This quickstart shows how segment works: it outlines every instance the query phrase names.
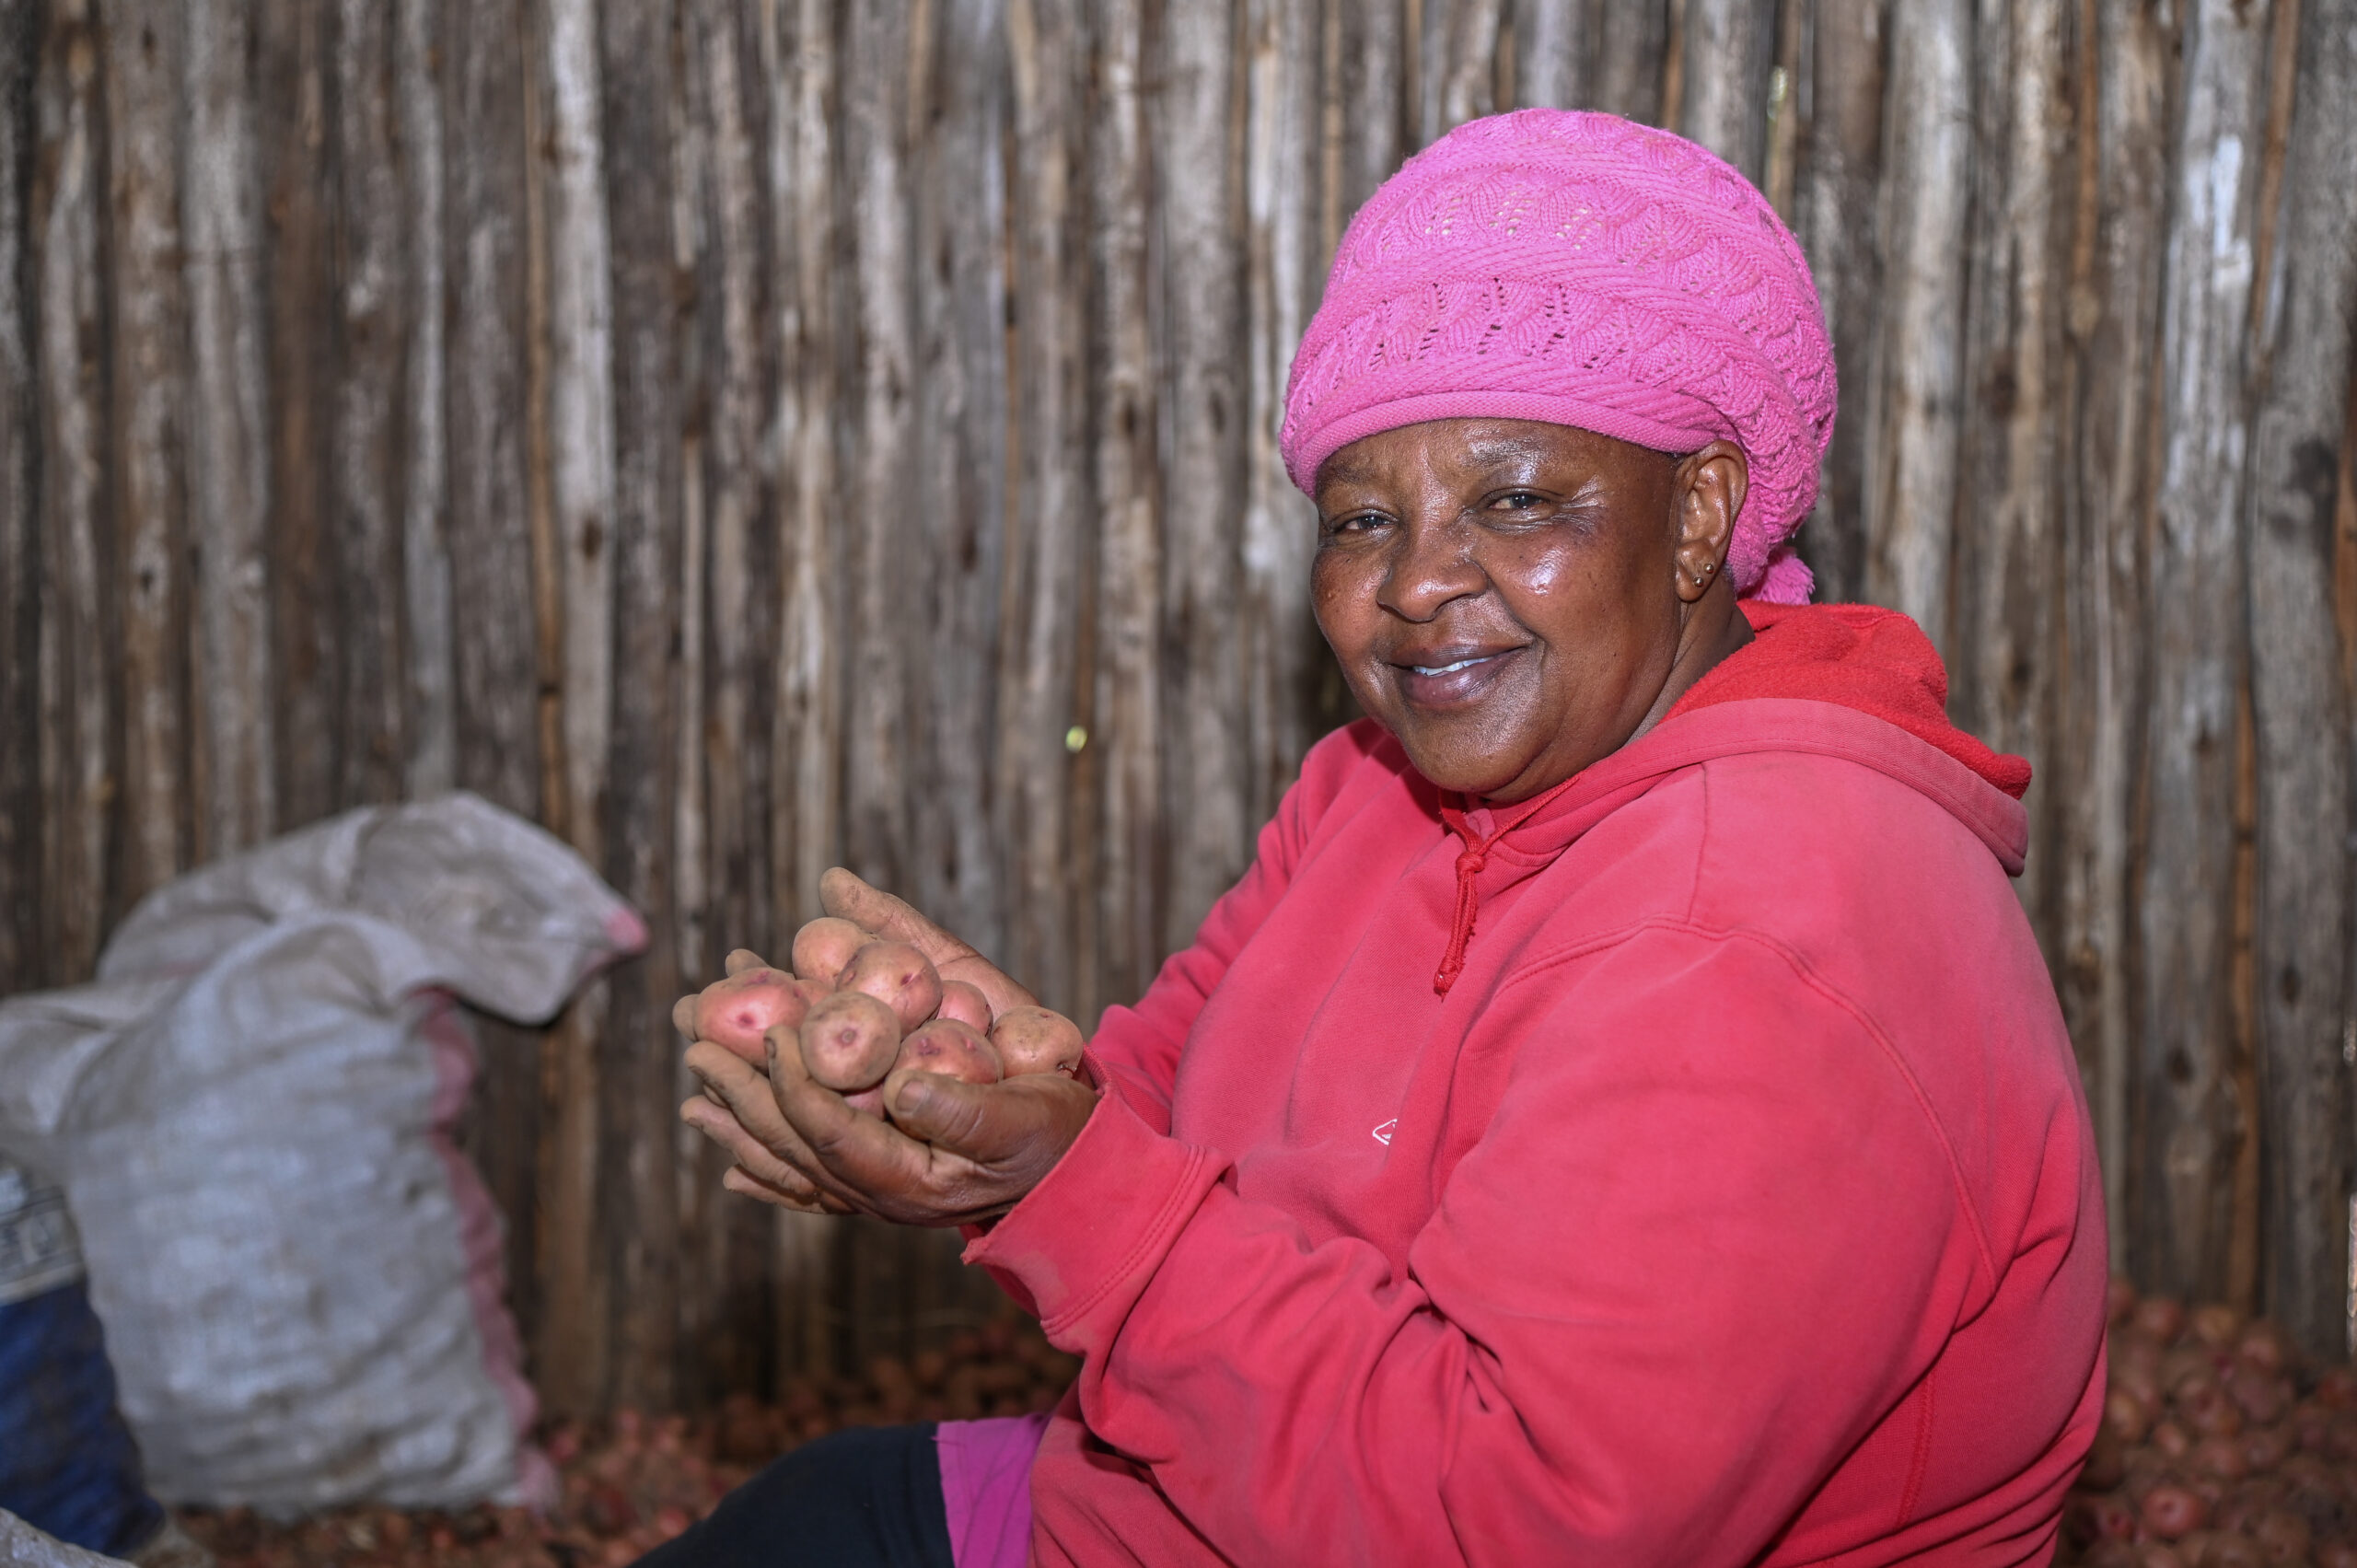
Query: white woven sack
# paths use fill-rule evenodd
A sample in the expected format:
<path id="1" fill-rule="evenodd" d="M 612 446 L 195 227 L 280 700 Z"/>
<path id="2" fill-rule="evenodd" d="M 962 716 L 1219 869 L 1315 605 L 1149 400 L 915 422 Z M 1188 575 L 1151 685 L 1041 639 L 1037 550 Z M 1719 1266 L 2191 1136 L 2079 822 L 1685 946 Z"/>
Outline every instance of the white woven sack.
<path id="1" fill-rule="evenodd" d="M 70 1546 L 32 1527 L 15 1515 L 0 1509 L 0 1568 L 131 1568 L 120 1560 Z"/>
<path id="2" fill-rule="evenodd" d="M 93 985 L 0 1001 L 0 1150 L 61 1179 L 80 1233 L 92 1294 L 153 1492 L 164 1500 L 302 1511 L 370 1498 L 415 1507 L 536 1497 L 554 1479 L 523 1437 L 535 1413 L 501 1294 L 497 1222 L 473 1170 L 447 1142 L 472 1072 L 472 1046 L 452 997 L 523 1023 L 551 1017 L 592 971 L 644 946 L 644 923 L 575 853 L 540 830 L 468 794 L 355 811 L 183 877 L 143 900 L 107 946 Z"/>

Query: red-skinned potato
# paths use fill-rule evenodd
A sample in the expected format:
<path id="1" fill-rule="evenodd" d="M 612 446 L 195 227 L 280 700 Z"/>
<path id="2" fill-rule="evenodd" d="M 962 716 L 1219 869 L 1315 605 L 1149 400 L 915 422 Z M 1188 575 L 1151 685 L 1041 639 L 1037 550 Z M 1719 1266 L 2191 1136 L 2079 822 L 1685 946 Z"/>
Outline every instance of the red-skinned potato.
<path id="1" fill-rule="evenodd" d="M 2313 1455 L 2330 1454 L 2334 1424 L 2339 1418 L 2336 1413 L 2312 1402 L 2305 1402 L 2294 1409 L 2287 1424 L 2294 1449 Z"/>
<path id="2" fill-rule="evenodd" d="M 2238 1440 L 2247 1468 L 2253 1472 L 2263 1473 L 2274 1470 L 2291 1456 L 2294 1448 L 2293 1434 L 2282 1426 L 2269 1426 L 2247 1430 Z"/>
<path id="3" fill-rule="evenodd" d="M 2181 1397 L 2186 1388 L 2195 1383 L 2216 1383 L 2220 1369 L 2216 1354 L 2195 1344 L 2179 1344 L 2165 1353 L 2158 1364 L 2157 1374 L 2159 1384 L 2173 1397 Z"/>
<path id="4" fill-rule="evenodd" d="M 989 1003 L 981 991 L 969 982 L 958 981 L 943 981 L 941 1000 L 935 1016 L 963 1023 L 981 1033 L 989 1034 L 993 1028 L 993 1016 Z"/>
<path id="5" fill-rule="evenodd" d="M 766 1062 L 764 1037 L 771 1028 L 797 1028 L 814 1000 L 823 993 L 782 970 L 754 967 L 709 985 L 696 999 L 693 1036 L 723 1046 L 757 1066 Z"/>
<path id="6" fill-rule="evenodd" d="M 2329 1409 L 2343 1410 L 2357 1408 L 2357 1368 L 2346 1366 L 2327 1367 L 2319 1376 L 2314 1398 L 2318 1404 Z"/>
<path id="7" fill-rule="evenodd" d="M 914 1074 L 927 1073 L 984 1086 L 1001 1081 L 1003 1074 L 997 1054 L 987 1037 L 955 1019 L 936 1018 L 922 1026 L 902 1041 L 900 1055 L 880 1091 L 883 1112 L 888 1116 L 897 1102 L 901 1086 Z"/>
<path id="8" fill-rule="evenodd" d="M 2186 1463 L 2194 1471 L 2229 1481 L 2238 1480 L 2248 1473 L 2247 1459 L 2240 1445 L 2229 1437 L 2211 1436 L 2199 1439 L 2188 1453 Z"/>
<path id="9" fill-rule="evenodd" d="M 2258 1541 L 2240 1532 L 2219 1532 L 2209 1539 L 2200 1558 L 2200 1568 L 2269 1568 L 2270 1560 L 2265 1550 Z"/>
<path id="10" fill-rule="evenodd" d="M 2124 1499 L 2117 1496 L 2102 1496 L 2087 1500 L 2084 1520 L 2085 1527 L 2096 1539 L 2125 1544 L 2136 1534 L 2140 1527 L 2133 1505 Z"/>
<path id="11" fill-rule="evenodd" d="M 839 990 L 811 1007 L 800 1028 L 799 1043 L 804 1063 L 813 1081 L 844 1094 L 874 1088 L 890 1070 L 901 1044 L 900 1024 L 891 1008 L 864 991 Z"/>
<path id="12" fill-rule="evenodd" d="M 944 991 L 938 975 L 922 951 L 908 943 L 870 941 L 858 949 L 835 979 L 838 990 L 861 992 L 884 1003 L 893 1011 L 903 1032 L 912 1031 L 936 1013 Z"/>
<path id="13" fill-rule="evenodd" d="M 2250 1532 L 2271 1563 L 2305 1562 L 2312 1550 L 2313 1531 L 2307 1521 L 2296 1513 L 2279 1508 L 2266 1511 Z"/>
<path id="14" fill-rule="evenodd" d="M 2282 1330 L 2270 1321 L 2261 1320 L 2247 1326 L 2237 1343 L 2236 1352 L 2238 1358 L 2270 1373 L 2282 1373 L 2293 1358 L 2288 1342 Z"/>
<path id="15" fill-rule="evenodd" d="M 793 941 L 790 960 L 795 973 L 831 984 L 859 948 L 874 939 L 853 922 L 835 917 L 821 917 L 807 923 L 798 930 Z"/>
<path id="16" fill-rule="evenodd" d="M 2116 1388 L 2107 1392 L 2103 1426 L 2123 1444 L 2133 1445 L 2142 1440 L 2151 1427 L 2150 1413 L 2142 1401 L 2128 1390 Z"/>
<path id="17" fill-rule="evenodd" d="M 2242 1411 L 2215 1381 L 2189 1380 L 2175 1391 L 2177 1413 L 2195 1434 L 2233 1436 L 2245 1425 Z"/>
<path id="18" fill-rule="evenodd" d="M 995 1084 L 1004 1076 L 1001 1057 L 989 1039 L 967 1024 L 945 1017 L 928 1021 L 903 1039 L 892 1071 L 928 1071 L 976 1084 Z"/>
<path id="19" fill-rule="evenodd" d="M 2243 1362 L 2230 1369 L 2224 1380 L 2225 1390 L 2252 1424 L 2269 1425 L 2282 1419 L 2293 1402 L 2293 1395 L 2288 1380 L 2252 1363 Z"/>
<path id="20" fill-rule="evenodd" d="M 1013 1008 L 996 1021 L 989 1034 L 997 1051 L 1007 1077 L 1061 1071 L 1068 1075 L 1077 1071 L 1085 1042 L 1075 1022 L 1045 1007 L 1031 1005 Z"/>
<path id="21" fill-rule="evenodd" d="M 2225 1351 L 2232 1348 L 2243 1327 L 2240 1316 L 2231 1307 L 2223 1304 L 2212 1303 L 2197 1306 L 2187 1316 L 2187 1327 L 2193 1338 L 2213 1351 Z"/>
<path id="22" fill-rule="evenodd" d="M 2207 1516 L 2207 1508 L 2200 1497 L 2182 1485 L 2165 1482 L 2154 1487 L 2142 1497 L 2138 1515 L 2145 1530 L 2164 1539 L 2175 1539 L 2200 1527 Z"/>
<path id="23" fill-rule="evenodd" d="M 2149 1297 L 2136 1305 L 2131 1319 L 2138 1329 L 2165 1346 L 2176 1342 L 2185 1324 L 2185 1311 L 2181 1303 L 2171 1297 Z"/>

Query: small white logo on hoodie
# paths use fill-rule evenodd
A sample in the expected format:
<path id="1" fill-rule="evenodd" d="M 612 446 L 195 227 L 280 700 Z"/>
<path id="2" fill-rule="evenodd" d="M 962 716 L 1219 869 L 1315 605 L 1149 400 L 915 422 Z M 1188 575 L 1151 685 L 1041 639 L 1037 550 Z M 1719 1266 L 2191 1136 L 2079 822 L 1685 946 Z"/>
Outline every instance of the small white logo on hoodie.
<path id="1" fill-rule="evenodd" d="M 1371 1135 L 1378 1142 L 1386 1146 L 1389 1146 L 1399 1121 L 1395 1118 L 1374 1128 Z"/>

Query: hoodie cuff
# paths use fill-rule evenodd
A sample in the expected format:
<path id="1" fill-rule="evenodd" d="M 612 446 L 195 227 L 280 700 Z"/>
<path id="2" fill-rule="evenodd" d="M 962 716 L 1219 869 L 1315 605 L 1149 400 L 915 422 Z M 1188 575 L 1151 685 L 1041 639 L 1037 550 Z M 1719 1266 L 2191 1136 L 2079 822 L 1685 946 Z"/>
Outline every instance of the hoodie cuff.
<path id="1" fill-rule="evenodd" d="M 1059 1330 L 1075 1330 L 1082 1354 L 1097 1336 L 1086 1332 L 1085 1319 L 1098 1307 L 1122 1310 L 1158 1266 L 1180 1230 L 1225 1167 L 1209 1151 L 1155 1133 L 1117 1091 L 1105 1093 L 1082 1132 L 1050 1173 L 986 1234 L 970 1240 L 964 1260 L 1021 1283 L 1051 1339 L 1068 1350 Z"/>

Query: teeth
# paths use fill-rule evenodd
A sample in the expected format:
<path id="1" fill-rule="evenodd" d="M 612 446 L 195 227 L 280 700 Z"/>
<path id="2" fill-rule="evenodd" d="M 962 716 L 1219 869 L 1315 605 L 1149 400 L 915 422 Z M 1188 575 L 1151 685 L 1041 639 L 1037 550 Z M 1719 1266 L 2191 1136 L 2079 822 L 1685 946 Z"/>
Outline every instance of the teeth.
<path id="1" fill-rule="evenodd" d="M 1457 671 L 1486 661 L 1487 656 L 1463 659 L 1445 666 L 1438 667 L 1411 666 L 1416 673 L 1428 676 L 1441 675 Z"/>

